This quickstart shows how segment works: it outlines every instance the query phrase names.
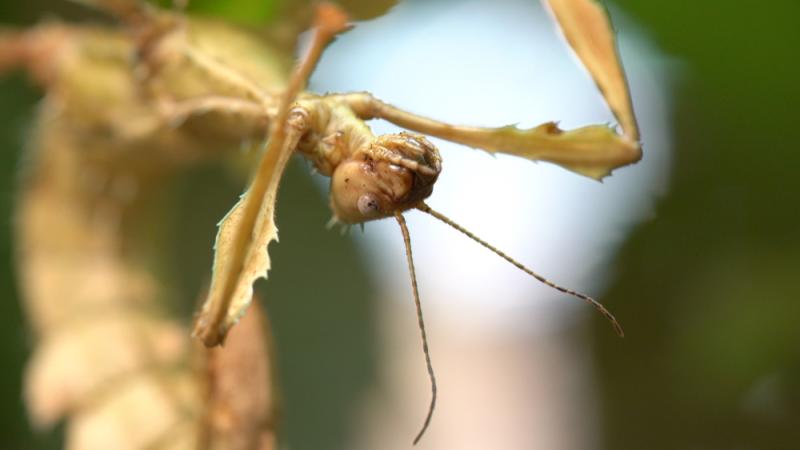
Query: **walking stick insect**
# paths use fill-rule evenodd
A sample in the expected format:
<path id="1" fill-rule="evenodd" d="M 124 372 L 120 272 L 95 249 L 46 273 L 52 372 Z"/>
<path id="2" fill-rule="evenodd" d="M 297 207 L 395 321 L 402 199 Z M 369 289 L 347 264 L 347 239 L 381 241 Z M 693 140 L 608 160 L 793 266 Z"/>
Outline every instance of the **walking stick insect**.
<path id="1" fill-rule="evenodd" d="M 425 422 L 413 442 L 418 442 L 430 423 L 436 401 L 437 387 L 430 357 L 411 250 L 410 235 L 402 213 L 415 209 L 441 220 L 550 287 L 590 303 L 610 321 L 619 335 L 624 333 L 613 315 L 594 299 L 548 281 L 425 204 L 444 165 L 437 149 L 425 136 L 433 136 L 475 148 L 553 163 L 584 176 L 600 180 L 617 168 L 637 161 L 641 155 L 638 133 L 623 72 L 617 56 L 610 25 L 604 10 L 592 0 L 546 0 L 570 44 L 591 74 L 619 123 L 622 133 L 602 124 L 565 131 L 551 122 L 524 131 L 515 127 L 487 128 L 454 126 L 410 113 L 365 93 L 318 95 L 304 91 L 305 84 L 326 44 L 349 27 L 345 14 L 331 5 L 319 5 L 310 48 L 287 81 L 269 70 L 258 70 L 246 64 L 230 64 L 223 48 L 207 49 L 208 42 L 224 42 L 220 28 L 149 8 L 131 1 L 108 1 L 104 6 L 125 20 L 132 30 L 136 80 L 128 80 L 128 73 L 114 68 L 129 61 L 113 52 L 111 63 L 104 59 L 109 46 L 95 46 L 89 56 L 103 60 L 103 67 L 109 67 L 121 93 L 110 104 L 130 106 L 124 113 L 140 114 L 143 120 L 130 118 L 117 122 L 116 111 L 79 110 L 90 113 L 88 132 L 124 131 L 110 136 L 111 142 L 137 143 L 137 154 L 84 152 L 77 156 L 106 163 L 111 158 L 116 167 L 151 157 L 164 164 L 187 158 L 187 142 L 200 147 L 203 139 L 183 140 L 180 130 L 216 122 L 229 143 L 258 137 L 266 142 L 250 186 L 219 225 L 210 291 L 195 321 L 193 334 L 209 346 L 221 345 L 228 331 L 244 313 L 251 300 L 253 282 L 267 275 L 270 264 L 266 246 L 278 236 L 273 215 L 278 186 L 290 156 L 296 153 L 309 160 L 321 174 L 331 177 L 330 204 L 335 220 L 346 225 L 392 217 L 398 222 L 403 237 L 432 395 Z M 82 61 L 67 31 L 56 28 L 11 38 L 11 46 L 41 63 L 31 66 L 44 80 L 71 72 L 54 63 Z M 375 137 L 364 121 L 382 118 L 409 131 Z M 41 57 L 61 52 L 63 59 Z M 118 40 L 119 48 L 127 48 L 128 41 Z M 152 151 L 153 147 L 184 152 Z M 147 161 L 132 169 L 144 170 Z M 142 147 L 153 153 L 140 153 Z M 128 81 L 138 82 L 134 89 Z"/>
<path id="2" fill-rule="evenodd" d="M 636 162 L 641 156 L 638 133 L 623 72 L 617 56 L 613 36 L 605 11 L 592 0 L 547 0 L 568 41 L 593 77 L 624 131 L 620 135 L 607 126 L 589 126 L 565 132 L 552 122 L 524 131 L 514 127 L 484 128 L 455 126 L 419 116 L 380 101 L 368 93 L 352 93 L 321 96 L 303 92 L 303 87 L 327 42 L 347 28 L 345 16 L 332 6 L 319 6 L 312 43 L 306 56 L 298 63 L 288 87 L 278 99 L 263 92 L 254 84 L 197 54 L 193 58 L 209 72 L 246 93 L 248 98 L 209 98 L 201 102 L 171 105 L 172 113 L 182 121 L 213 109 L 235 111 L 253 122 L 264 118 L 270 125 L 269 139 L 251 186 L 219 225 L 211 290 L 196 320 L 194 334 L 210 347 L 222 343 L 227 331 L 235 324 L 251 300 L 254 280 L 265 276 L 270 265 L 266 247 L 277 236 L 273 215 L 277 186 L 290 155 L 296 152 L 309 160 L 320 173 L 331 178 L 330 201 L 334 221 L 350 225 L 392 217 L 398 222 L 403 236 L 425 359 L 433 395 L 424 424 L 414 440 L 416 444 L 428 428 L 436 402 L 437 387 L 428 347 L 412 255 L 410 237 L 403 213 L 414 208 L 446 223 L 546 285 L 587 302 L 607 318 L 621 337 L 624 333 L 616 318 L 603 306 L 591 297 L 552 283 L 428 206 L 424 201 L 431 194 L 443 164 L 437 148 L 423 135 L 432 136 L 495 153 L 504 153 L 554 163 L 579 174 L 600 180 L 618 167 Z M 374 136 L 364 120 L 382 118 L 412 132 Z"/>

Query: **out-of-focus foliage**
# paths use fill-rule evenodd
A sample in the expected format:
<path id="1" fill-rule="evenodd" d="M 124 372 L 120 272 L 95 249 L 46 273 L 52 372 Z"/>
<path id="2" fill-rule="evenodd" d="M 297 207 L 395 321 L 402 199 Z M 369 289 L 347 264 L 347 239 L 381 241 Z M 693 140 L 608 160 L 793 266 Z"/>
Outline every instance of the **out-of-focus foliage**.
<path id="1" fill-rule="evenodd" d="M 800 4 L 794 0 L 729 2 L 714 0 L 699 2 L 646 2 L 620 0 L 618 6 L 633 16 L 666 52 L 676 58 L 681 70 L 673 97 L 675 169 L 670 192 L 660 203 L 655 215 L 632 236 L 617 262 L 618 276 L 605 300 L 615 311 L 629 334 L 623 343 L 609 337 L 598 323 L 599 350 L 596 356 L 602 392 L 601 418 L 606 449 L 796 449 L 800 440 L 800 284 L 800 207 L 800 152 L 795 138 L 798 120 L 794 105 L 800 104 L 800 61 L 794 56 L 800 43 Z"/>
<path id="2" fill-rule="evenodd" d="M 30 433 L 22 398 L 22 372 L 29 350 L 26 326 L 22 318 L 21 304 L 17 295 L 11 236 L 11 213 L 14 199 L 16 172 L 20 162 L 21 152 L 36 95 L 23 84 L 22 76 L 0 80 L 0 95 L 2 99 L 0 110 L 0 144 L 5 151 L 0 152 L 0 179 L 2 183 L 0 190 L 0 234 L 0 294 L 2 298 L 0 308 L 6 324 L 0 328 L 0 347 L 4 368 L 0 390 L 4 406 L 0 410 L 0 440 L 18 448 L 48 448 L 54 436 L 35 436 Z"/>
<path id="3" fill-rule="evenodd" d="M 229 0 L 225 1 L 211 0 L 193 0 L 188 3 L 187 8 L 188 12 L 211 16 L 243 24 L 254 25 L 261 25 L 275 19 L 279 2 L 275 0 Z M 171 2 L 161 0 L 159 3 L 164 7 L 169 7 Z"/>
<path id="4" fill-rule="evenodd" d="M 311 11 L 311 7 L 315 2 L 311 0 L 228 0 L 224 1 L 212 0 L 155 0 L 154 2 L 162 7 L 168 8 L 176 4 L 187 3 L 186 11 L 194 14 L 207 15 L 241 24 L 258 26 L 303 16 L 307 18 Z M 396 3 L 396 0 L 343 0 L 336 3 L 346 10 L 351 17 L 357 20 L 366 20 L 383 14 Z"/>

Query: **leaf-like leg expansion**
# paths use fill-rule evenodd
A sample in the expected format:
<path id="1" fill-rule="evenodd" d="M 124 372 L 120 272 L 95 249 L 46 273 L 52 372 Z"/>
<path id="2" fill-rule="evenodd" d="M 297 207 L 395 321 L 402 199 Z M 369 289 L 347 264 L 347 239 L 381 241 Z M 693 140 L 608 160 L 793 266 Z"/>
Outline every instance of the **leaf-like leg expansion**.
<path id="1" fill-rule="evenodd" d="M 220 222 L 216 239 L 211 288 L 208 296 L 195 322 L 193 334 L 201 338 L 207 346 L 214 346 L 222 343 L 227 332 L 242 316 L 252 299 L 252 284 L 259 278 L 266 278 L 270 265 L 267 247 L 271 241 L 277 239 L 277 228 L 274 222 L 274 210 L 278 186 L 287 163 L 307 127 L 304 117 L 299 116 L 294 124 L 289 123 L 280 149 L 272 144 L 268 146 L 252 184 L 233 208 Z M 270 139 L 270 144 L 279 140 L 274 132 Z"/>
<path id="2" fill-rule="evenodd" d="M 616 49 L 614 36 L 610 21 L 603 7 L 596 0 L 546 0 L 569 43 L 590 73 L 621 126 L 624 134 L 620 135 L 610 128 L 602 125 L 591 126 L 565 131 L 552 122 L 525 130 L 510 126 L 495 128 L 468 127 L 451 125 L 413 114 L 382 102 L 367 94 L 351 94 L 344 97 L 359 116 L 365 119 L 382 118 L 402 127 L 487 151 L 505 153 L 536 160 L 548 161 L 580 174 L 599 180 L 608 175 L 616 168 L 638 161 L 641 157 L 638 128 L 631 104 L 628 87 Z"/>
<path id="3" fill-rule="evenodd" d="M 591 75 L 612 111 L 619 122 L 624 133 L 633 141 L 639 141 L 638 127 L 634 115 L 626 79 L 615 44 L 615 35 L 607 11 L 597 0 L 545 0 L 562 30 L 566 39 Z"/>
<path id="4" fill-rule="evenodd" d="M 269 242 L 277 238 L 277 229 L 274 222 L 274 209 L 278 186 L 288 160 L 308 126 L 308 116 L 303 108 L 289 109 L 302 90 L 324 48 L 335 35 L 347 29 L 347 17 L 339 9 L 323 3 L 317 9 L 313 39 L 308 53 L 297 66 L 281 99 L 264 156 L 260 162 L 251 185 L 242 198 L 221 223 L 216 242 L 213 275 L 209 294 L 195 323 L 194 335 L 200 337 L 207 346 L 221 345 L 227 332 L 244 313 L 252 298 L 252 286 L 256 279 L 266 277 L 270 264 L 266 248 Z"/>
<path id="5" fill-rule="evenodd" d="M 408 112 L 383 102 L 366 93 L 356 93 L 343 96 L 359 117 L 366 120 L 380 118 L 407 129 L 494 153 L 505 153 L 530 159 L 551 162 L 582 175 L 599 180 L 610 174 L 616 168 L 636 162 L 642 157 L 639 143 L 616 133 L 613 129 L 603 125 L 588 126 L 571 130 L 562 130 L 552 121 L 530 129 L 521 129 L 511 126 L 488 128 L 451 125 Z"/>

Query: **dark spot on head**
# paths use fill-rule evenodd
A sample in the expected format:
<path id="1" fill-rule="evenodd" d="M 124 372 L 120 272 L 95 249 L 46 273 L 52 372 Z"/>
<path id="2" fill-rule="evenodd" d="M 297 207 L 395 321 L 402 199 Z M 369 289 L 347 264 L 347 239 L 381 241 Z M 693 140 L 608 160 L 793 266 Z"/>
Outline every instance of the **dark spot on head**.
<path id="1" fill-rule="evenodd" d="M 357 202 L 357 206 L 360 213 L 365 216 L 369 217 L 379 212 L 380 207 L 378 202 L 376 198 L 371 194 L 365 194 L 360 196 Z"/>

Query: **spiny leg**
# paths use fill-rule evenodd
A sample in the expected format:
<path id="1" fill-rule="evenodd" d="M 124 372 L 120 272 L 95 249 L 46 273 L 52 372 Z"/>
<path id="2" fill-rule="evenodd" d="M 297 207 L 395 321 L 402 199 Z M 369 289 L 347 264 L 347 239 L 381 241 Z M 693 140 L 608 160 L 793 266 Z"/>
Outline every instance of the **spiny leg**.
<path id="1" fill-rule="evenodd" d="M 624 133 L 633 141 L 639 141 L 639 132 L 630 97 L 629 89 L 616 44 L 617 30 L 612 26 L 609 13 L 599 0 L 545 0 L 570 46 L 591 75 L 609 107 L 619 122 Z"/>
<path id="2" fill-rule="evenodd" d="M 611 324 L 616 332 L 620 337 L 624 337 L 624 332 L 621 326 L 613 314 L 599 302 L 589 296 L 561 286 L 554 283 L 523 265 L 495 247 L 480 238 L 442 214 L 434 210 L 422 201 L 417 207 L 417 209 L 428 214 L 455 229 L 504 259 L 516 267 L 542 283 L 552 288 L 582 300 L 591 305 L 601 313 Z"/>
<path id="3" fill-rule="evenodd" d="M 277 230 L 274 224 L 274 208 L 279 182 L 288 161 L 309 123 L 307 111 L 292 107 L 297 96 L 303 89 L 324 48 L 335 36 L 348 28 L 346 15 L 339 9 L 329 4 L 320 4 L 317 8 L 317 16 L 314 24 L 312 42 L 307 54 L 294 69 L 287 88 L 281 97 L 266 149 L 255 173 L 252 183 L 240 201 L 221 223 L 215 247 L 215 256 L 212 283 L 208 297 L 196 320 L 193 334 L 201 338 L 207 347 L 221 344 L 229 328 L 236 323 L 252 299 L 252 285 L 258 278 L 265 277 L 270 266 L 266 248 L 267 244 L 277 238 Z"/>
<path id="4" fill-rule="evenodd" d="M 406 257 L 410 275 L 419 328 L 421 334 L 422 346 L 426 364 L 427 371 L 430 379 L 432 397 L 426 417 L 422 427 L 413 441 L 414 446 L 417 444 L 426 431 L 431 421 L 435 407 L 437 398 L 437 386 L 434 371 L 431 360 L 428 344 L 426 331 L 418 288 L 413 259 L 409 232 L 404 218 L 400 212 L 396 212 L 395 217 L 401 229 L 405 246 Z"/>
<path id="5" fill-rule="evenodd" d="M 236 295 L 243 283 L 251 285 L 256 279 L 249 280 L 255 271 L 247 266 L 261 250 L 265 252 L 269 241 L 259 242 L 263 229 L 268 228 L 274 231 L 273 218 L 277 187 L 287 164 L 299 141 L 306 130 L 307 124 L 302 117 L 294 117 L 283 123 L 287 129 L 280 134 L 273 130 L 252 183 L 235 206 L 221 221 L 214 247 L 215 251 L 211 288 L 205 303 L 196 318 L 192 334 L 200 338 L 208 348 L 222 344 L 228 331 L 236 322 L 252 298 L 252 290 L 246 299 Z"/>
<path id="6" fill-rule="evenodd" d="M 627 82 L 616 46 L 616 34 L 604 7 L 597 0 L 546 0 L 566 39 L 596 83 L 605 101 L 620 124 L 622 135 L 605 125 L 596 125 L 565 131 L 552 121 L 527 130 L 510 126 L 490 128 L 455 126 L 410 113 L 380 101 L 366 93 L 343 95 L 357 114 L 363 119 L 382 118 L 402 127 L 491 152 L 501 152 L 536 160 L 548 161 L 585 176 L 600 180 L 617 168 L 638 161 L 641 157 L 640 137 Z"/>
<path id="7" fill-rule="evenodd" d="M 487 128 L 452 125 L 408 112 L 379 100 L 368 93 L 354 93 L 341 96 L 358 116 L 365 120 L 380 118 L 407 129 L 493 153 L 504 153 L 534 160 L 548 161 L 585 176 L 599 180 L 608 175 L 616 168 L 638 161 L 641 157 L 641 150 L 638 142 L 624 135 L 620 135 L 607 125 L 595 125 L 569 130 L 562 130 L 552 121 L 530 129 L 519 129 L 514 126 Z"/>

